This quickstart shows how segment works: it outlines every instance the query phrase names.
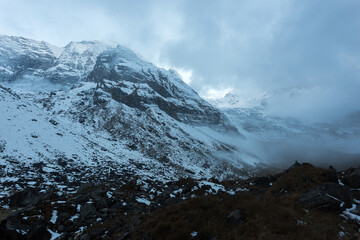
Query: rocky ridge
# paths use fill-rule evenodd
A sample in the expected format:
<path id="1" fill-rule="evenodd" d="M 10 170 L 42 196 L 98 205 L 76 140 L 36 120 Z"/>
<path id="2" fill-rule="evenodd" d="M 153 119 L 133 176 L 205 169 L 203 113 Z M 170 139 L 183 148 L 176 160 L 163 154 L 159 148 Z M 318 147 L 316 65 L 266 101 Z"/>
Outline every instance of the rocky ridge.
<path id="1" fill-rule="evenodd" d="M 43 185 L 41 179 L 18 180 L 19 190 L 8 197 L 1 199 L 1 210 L 0 239 L 157 239 L 212 239 L 228 239 L 237 235 L 247 239 L 257 239 L 261 236 L 270 239 L 300 237 L 308 239 L 317 239 L 325 236 L 326 239 L 357 239 L 359 235 L 360 219 L 360 184 L 353 188 L 355 178 L 360 180 L 359 169 L 350 169 L 345 172 L 338 172 L 333 168 L 326 169 L 316 168 L 309 164 L 296 163 L 289 169 L 279 174 L 229 181 L 182 179 L 176 181 L 162 182 L 150 180 L 144 181 L 125 174 L 109 174 L 104 178 L 93 175 L 87 176 L 87 180 L 76 178 L 73 182 L 55 178 L 51 185 Z"/>

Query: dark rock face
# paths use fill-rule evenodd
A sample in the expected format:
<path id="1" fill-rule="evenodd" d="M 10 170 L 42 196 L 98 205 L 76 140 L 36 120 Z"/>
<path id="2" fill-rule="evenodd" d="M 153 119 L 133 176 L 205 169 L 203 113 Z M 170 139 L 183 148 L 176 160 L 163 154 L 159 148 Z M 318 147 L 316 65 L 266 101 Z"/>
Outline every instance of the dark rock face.
<path id="1" fill-rule="evenodd" d="M 347 208 L 352 206 L 352 196 L 351 192 L 348 187 L 344 186 L 334 183 L 324 183 L 312 189 L 307 193 L 301 196 L 298 202 L 308 208 L 329 209 L 339 210 L 342 209 Z"/>
<path id="2" fill-rule="evenodd" d="M 220 111 L 200 98 L 197 93 L 184 83 L 176 72 L 157 68 L 151 64 L 142 60 L 129 50 L 121 47 L 116 48 L 104 52 L 99 56 L 93 71 L 88 76 L 87 81 L 97 82 L 99 88 L 109 93 L 115 101 L 123 103 L 130 107 L 144 111 L 151 105 L 155 105 L 171 117 L 181 122 L 204 125 L 204 124 L 221 125 L 226 125 L 227 119 Z M 229 129 L 237 131 L 228 124 Z"/>

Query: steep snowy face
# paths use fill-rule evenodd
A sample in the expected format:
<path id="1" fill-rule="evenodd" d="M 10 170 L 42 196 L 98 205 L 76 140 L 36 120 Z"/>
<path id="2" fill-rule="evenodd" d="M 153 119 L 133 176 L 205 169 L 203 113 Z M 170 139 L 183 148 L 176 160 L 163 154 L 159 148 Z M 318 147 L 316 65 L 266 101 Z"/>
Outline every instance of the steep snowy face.
<path id="1" fill-rule="evenodd" d="M 231 92 L 228 92 L 224 97 L 216 99 L 206 99 L 207 101 L 216 107 L 224 109 L 231 108 L 249 108 L 260 107 L 266 105 L 266 100 L 271 97 L 271 94 L 267 93 L 262 94 L 254 97 L 246 98 L 240 96 Z"/>
<path id="2" fill-rule="evenodd" d="M 27 86 L 27 90 L 44 91 L 58 89 L 66 89 L 86 78 L 89 73 L 93 68 L 96 62 L 98 55 L 103 51 L 110 47 L 100 42 L 94 41 L 72 42 L 62 48 L 56 47 L 44 42 L 18 37 L 0 36 L 0 81 L 20 85 L 23 91 Z"/>
<path id="3" fill-rule="evenodd" d="M 39 152 L 51 159 L 56 158 L 57 154 L 49 154 L 48 150 L 58 151 L 70 159 L 74 153 L 78 156 L 77 161 L 87 163 L 89 159 L 108 159 L 127 163 L 134 171 L 139 170 L 137 174 L 152 174 L 176 178 L 189 176 L 198 177 L 207 177 L 216 176 L 220 178 L 235 176 L 247 176 L 255 171 L 254 165 L 262 161 L 254 156 L 249 155 L 228 143 L 220 141 L 209 127 L 196 127 L 182 123 L 172 118 L 155 106 L 144 111 L 129 107 L 112 99 L 111 95 L 91 82 L 84 82 L 80 86 L 67 91 L 60 91 L 35 95 L 29 94 L 27 98 L 37 103 L 37 112 L 32 107 L 22 108 L 14 113 L 9 112 L 10 116 L 3 120 L 7 127 L 2 130 L 27 135 L 23 137 L 10 134 L 4 138 L 8 143 L 6 149 L 17 148 L 16 139 L 28 139 L 32 142 L 26 142 L 22 145 L 32 148 L 35 153 Z M 31 113 L 42 112 L 49 119 L 40 121 L 37 117 L 38 128 L 26 127 L 34 124 L 26 111 L 30 109 Z M 21 114 L 26 120 L 14 125 L 6 119 L 18 119 Z M 56 129 L 61 135 L 42 128 L 49 126 Z M 25 151 L 20 158 L 24 160 L 30 151 Z M 51 118 L 59 123 L 52 127 Z M 20 125 L 25 129 L 20 132 L 16 132 Z M 33 141 L 42 141 L 39 145 L 35 145 Z M 3 106 L 7 106 L 9 101 L 4 101 Z M 39 137 L 33 139 L 32 134 Z M 6 139 L 14 139 L 13 143 Z M 6 109 L 14 108 L 10 106 Z"/>
<path id="4" fill-rule="evenodd" d="M 60 157 L 70 159 L 76 156 L 75 162 L 94 164 L 103 164 L 99 162 L 88 162 L 89 159 L 121 163 L 121 168 L 128 165 L 138 174 L 155 176 L 159 175 L 167 178 L 188 176 L 225 178 L 238 175 L 245 176 L 253 173 L 263 160 L 241 147 L 241 141 L 245 141 L 243 137 L 222 112 L 199 97 L 197 93 L 184 83 L 176 72 L 159 68 L 143 60 L 130 50 L 120 46 L 112 48 L 98 42 L 73 42 L 62 48 L 57 48 L 46 43 L 23 39 L 13 38 L 20 44 L 7 43 L 7 52 L 0 57 L 6 64 L 0 66 L 22 67 L 27 74 L 17 74 L 13 80 L 13 84 L 5 84 L 13 89 L 2 88 L 0 95 L 6 96 L 0 102 L 3 119 L 0 119 L 5 127 L 0 129 L 6 137 L 0 140 L 7 141 L 4 153 L 17 159 L 36 159 L 50 162 Z M 14 56 L 20 56 L 23 51 L 34 58 L 49 63 L 30 68 L 26 62 L 22 65 L 12 59 L 11 51 L 15 52 Z M 41 93 L 33 94 L 24 83 L 24 79 L 36 90 Z M 15 91 L 19 98 L 11 96 Z M 40 84 L 46 82 L 48 88 Z M 17 84 L 17 88 L 12 87 Z"/>
<path id="5" fill-rule="evenodd" d="M 155 106 L 174 119 L 181 122 L 199 125 L 215 125 L 223 127 L 228 130 L 235 130 L 227 121 L 226 117 L 216 108 L 212 106 L 198 96 L 198 94 L 183 82 L 180 77 L 175 71 L 162 69 L 158 68 L 151 64 L 142 60 L 134 53 L 128 49 L 119 46 L 116 48 L 103 52 L 98 58 L 94 69 L 86 80 L 97 83 L 98 87 L 111 94 L 112 99 L 133 108 L 143 111 Z"/>
<path id="6" fill-rule="evenodd" d="M 18 94 L 10 89 L 0 86 L 0 164 L 2 168 L 0 172 L 0 182 L 3 183 L 7 175 L 15 174 L 17 178 L 33 179 L 36 175 L 41 178 L 43 183 L 54 180 L 47 179 L 47 174 L 56 172 L 67 179 L 71 180 L 74 173 L 78 172 L 86 179 L 86 174 L 90 172 L 97 175 L 107 175 L 110 171 L 121 175 L 128 174 L 138 176 L 142 178 L 172 179 L 177 177 L 184 176 L 184 172 L 174 169 L 170 166 L 146 157 L 138 151 L 134 151 L 127 147 L 128 143 L 126 139 L 115 141 L 108 132 L 101 129 L 96 130 L 92 127 L 70 120 L 66 114 L 56 114 L 46 111 L 40 106 L 36 104 L 35 97 L 41 99 L 48 95 L 45 93 L 35 94 Z M 25 175 L 17 175 L 18 170 L 27 168 Z M 84 88 L 78 89 L 71 93 L 86 92 Z M 78 171 L 67 171 L 70 166 Z M 75 96 L 70 95 L 73 100 L 80 97 L 75 94 Z M 34 166 L 39 165 L 45 166 L 41 169 Z M 61 99 L 65 92 L 61 91 Z M 68 106 L 62 105 L 63 110 Z M 60 99 L 61 104 L 65 103 Z"/>
<path id="7" fill-rule="evenodd" d="M 51 68 L 47 69 L 44 74 L 45 78 L 49 79 L 51 82 L 66 85 L 70 85 L 78 82 L 86 78 L 95 65 L 98 55 L 105 50 L 109 48 L 108 46 L 100 42 L 94 41 L 84 41 L 80 42 L 72 42 L 65 46 L 62 52 L 56 60 Z"/>
<path id="8" fill-rule="evenodd" d="M 1 81 L 8 82 L 12 82 L 27 75 L 40 76 L 44 73 L 42 72 L 47 69 L 53 65 L 56 59 L 54 54 L 47 43 L 28 39 L 20 37 L 0 36 L 0 77 Z"/>

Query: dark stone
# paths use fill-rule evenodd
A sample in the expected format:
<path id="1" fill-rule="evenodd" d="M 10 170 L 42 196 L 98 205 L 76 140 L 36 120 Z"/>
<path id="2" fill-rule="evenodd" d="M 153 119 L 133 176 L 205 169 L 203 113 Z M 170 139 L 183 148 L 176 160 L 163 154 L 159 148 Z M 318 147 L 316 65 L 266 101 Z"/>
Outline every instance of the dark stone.
<path id="1" fill-rule="evenodd" d="M 30 188 L 29 188 L 22 191 L 16 193 L 11 196 L 10 197 L 10 207 L 23 207 L 27 206 L 31 204 L 35 204 L 45 196 L 44 194 L 40 193 L 38 189 Z"/>
<path id="2" fill-rule="evenodd" d="M 104 209 L 100 209 L 100 213 L 101 212 L 105 215 L 107 215 L 109 213 L 109 209 L 107 208 L 102 208 Z"/>
<path id="3" fill-rule="evenodd" d="M 57 220 L 57 222 L 61 224 L 65 223 L 69 218 L 70 220 L 71 215 L 67 212 L 63 212 L 59 214 Z"/>
<path id="4" fill-rule="evenodd" d="M 101 239 L 101 237 L 105 232 L 106 230 L 102 228 L 98 229 L 96 228 L 92 228 L 94 229 L 90 229 L 88 233 L 89 237 L 92 239 Z"/>
<path id="5" fill-rule="evenodd" d="M 60 124 L 58 122 L 52 119 L 48 121 L 50 122 L 50 123 L 56 126 L 56 125 Z"/>
<path id="6" fill-rule="evenodd" d="M 67 161 L 66 161 L 63 159 L 59 158 L 60 159 L 57 159 L 58 166 L 59 165 L 64 168 L 65 167 L 67 166 Z"/>
<path id="7" fill-rule="evenodd" d="M 118 240 L 123 240 L 130 239 L 131 235 L 131 233 L 129 232 L 124 233 L 123 236 Z"/>
<path id="8" fill-rule="evenodd" d="M 74 224 L 72 220 L 69 219 L 65 221 L 64 224 L 66 227 L 71 226 Z"/>
<path id="9" fill-rule="evenodd" d="M 82 183 L 80 186 L 80 188 L 78 190 L 79 193 L 84 192 L 90 188 L 94 187 L 94 185 L 90 183 Z"/>
<path id="10" fill-rule="evenodd" d="M 258 177 L 253 180 L 255 181 L 253 181 L 256 186 L 261 187 L 267 187 L 269 186 L 271 181 L 270 182 L 270 178 L 266 177 Z"/>
<path id="11" fill-rule="evenodd" d="M 31 134 L 31 137 L 33 138 L 37 138 L 39 137 L 35 134 Z"/>
<path id="12" fill-rule="evenodd" d="M 87 202 L 90 198 L 90 194 L 81 193 L 81 194 L 73 199 L 75 203 L 79 204 L 82 203 Z"/>
<path id="13" fill-rule="evenodd" d="M 47 231 L 46 224 L 44 221 L 40 220 L 31 225 L 31 226 L 26 237 L 27 240 L 49 240 L 51 237 L 51 235 L 49 231 Z"/>
<path id="14" fill-rule="evenodd" d="M 122 204 L 118 202 L 119 203 L 116 203 L 107 210 L 111 213 L 114 213 L 119 211 L 123 208 L 123 204 Z"/>
<path id="15" fill-rule="evenodd" d="M 82 222 L 85 218 L 86 218 L 90 216 L 92 216 L 96 214 L 97 213 L 96 209 L 92 203 L 87 203 L 83 205 L 82 205 L 80 209 L 80 217 Z"/>
<path id="16" fill-rule="evenodd" d="M 96 188 L 91 194 L 91 197 L 96 201 L 103 200 L 103 198 L 106 194 L 106 191 L 105 190 L 100 188 Z"/>
<path id="17" fill-rule="evenodd" d="M 168 198 L 164 203 L 163 206 L 168 206 L 173 205 L 181 201 L 182 201 L 182 199 L 177 197 L 173 197 Z"/>
<path id="18" fill-rule="evenodd" d="M 63 225 L 59 225 L 57 229 L 58 232 L 64 232 L 65 228 L 65 226 Z"/>
<path id="19" fill-rule="evenodd" d="M 237 209 L 233 211 L 227 216 L 226 221 L 227 223 L 234 224 L 241 224 L 245 222 L 245 217 L 242 215 L 240 210 L 238 209 Z"/>
<path id="20" fill-rule="evenodd" d="M 79 239 L 82 240 L 90 240 L 90 238 L 88 234 L 86 233 L 84 234 L 82 234 Z"/>
<path id="21" fill-rule="evenodd" d="M 16 228 L 9 226 L 7 220 L 3 220 L 0 225 L 0 240 L 23 240 L 26 238 L 16 231 Z"/>
<path id="22" fill-rule="evenodd" d="M 360 202 L 360 189 L 358 190 L 353 189 L 351 190 L 353 198 L 359 200 Z"/>
<path id="23" fill-rule="evenodd" d="M 338 177 L 337 172 L 333 166 L 330 166 L 329 168 L 330 172 L 326 174 L 326 176 L 328 180 L 328 182 L 338 183 Z"/>
<path id="24" fill-rule="evenodd" d="M 80 226 L 81 222 L 80 218 L 74 218 L 73 221 L 73 225 L 76 226 Z"/>
<path id="25" fill-rule="evenodd" d="M 317 209 L 327 209 L 340 210 L 346 208 L 352 207 L 352 196 L 351 192 L 348 187 L 344 186 L 334 183 L 325 183 L 311 189 L 308 193 L 302 195 L 299 199 L 299 203 L 310 209 L 316 208 Z"/>
<path id="26" fill-rule="evenodd" d="M 353 188 L 360 188 L 360 168 L 356 168 L 358 169 L 355 169 L 352 173 L 345 177 L 344 182 L 344 183 Z"/>
<path id="27" fill-rule="evenodd" d="M 106 200 L 102 198 L 103 199 L 99 199 L 96 203 L 96 208 L 99 209 L 103 209 L 108 207 L 107 202 Z"/>
<path id="28" fill-rule="evenodd" d="M 78 121 L 80 122 L 78 123 L 84 123 L 86 119 L 86 117 L 82 116 L 80 116 Z"/>

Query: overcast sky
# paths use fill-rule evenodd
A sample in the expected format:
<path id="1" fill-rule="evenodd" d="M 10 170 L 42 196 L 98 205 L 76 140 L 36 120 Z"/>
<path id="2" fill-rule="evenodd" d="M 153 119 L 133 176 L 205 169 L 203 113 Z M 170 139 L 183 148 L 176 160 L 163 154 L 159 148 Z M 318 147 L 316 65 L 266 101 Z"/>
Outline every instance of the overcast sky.
<path id="1" fill-rule="evenodd" d="M 297 117 L 313 121 L 324 121 L 337 120 L 353 111 L 360 110 L 360 0 L 246 0 L 211 1 L 195 0 L 183 1 L 153 0 L 149 1 L 89 0 L 85 1 L 75 0 L 0 0 L 0 34 L 23 36 L 45 41 L 64 47 L 69 41 L 96 40 L 125 45 L 148 60 L 162 67 L 170 67 L 179 71 L 187 82 L 203 97 L 220 97 L 230 91 L 237 94 L 244 99 L 258 98 L 265 94 L 273 97 L 269 99 L 270 108 L 273 113 Z"/>

